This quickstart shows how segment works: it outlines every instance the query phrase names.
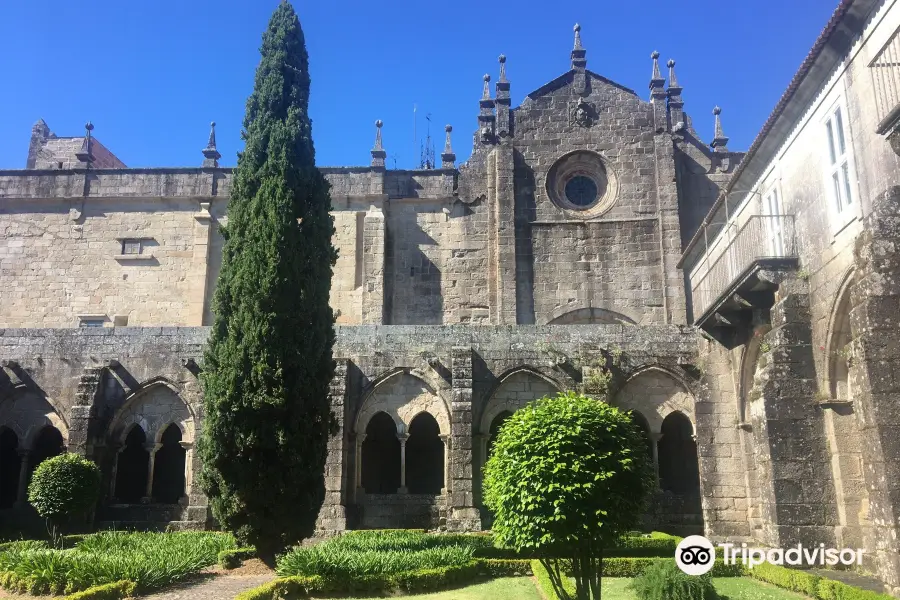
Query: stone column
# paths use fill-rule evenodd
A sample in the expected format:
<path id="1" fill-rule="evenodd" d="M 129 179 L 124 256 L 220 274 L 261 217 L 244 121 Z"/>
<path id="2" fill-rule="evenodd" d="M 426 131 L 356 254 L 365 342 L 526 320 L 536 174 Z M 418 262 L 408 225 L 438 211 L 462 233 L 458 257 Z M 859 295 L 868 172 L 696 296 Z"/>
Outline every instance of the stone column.
<path id="1" fill-rule="evenodd" d="M 29 471 L 31 451 L 23 449 L 18 451 L 20 458 L 20 468 L 17 493 L 17 504 L 22 505 L 27 504 L 27 489 L 29 481 Z"/>
<path id="2" fill-rule="evenodd" d="M 162 444 L 156 443 L 145 444 L 145 447 L 149 452 L 148 474 L 147 479 L 145 496 L 141 500 L 142 503 L 149 503 L 153 501 L 152 496 L 152 492 L 155 464 L 155 456 L 157 452 L 162 446 Z"/>
<path id="3" fill-rule="evenodd" d="M 451 349 L 452 388 L 451 411 L 450 491 L 449 516 L 447 520 L 447 529 L 460 531 L 481 529 L 480 512 L 474 507 L 473 484 L 473 459 L 472 386 L 472 348 L 458 346 Z"/>
<path id="4" fill-rule="evenodd" d="M 772 329 L 764 337 L 769 351 L 760 353 L 757 375 L 760 382 L 751 395 L 751 423 L 759 451 L 757 462 L 761 491 L 760 506 L 764 524 L 761 541 L 771 546 L 786 548 L 801 543 L 809 548 L 824 543 L 829 548 L 835 543 L 834 528 L 838 523 L 836 500 L 830 465 L 829 448 L 822 411 L 814 406 L 817 381 L 812 342 L 810 307 L 807 281 L 784 274 L 761 274 L 771 280 L 780 281 L 774 304 L 770 312 Z"/>
<path id="5" fill-rule="evenodd" d="M 385 222 L 385 217 L 379 202 L 379 206 L 373 206 L 365 214 L 363 221 L 363 255 L 357 259 L 362 261 L 362 312 L 361 323 L 366 324 L 381 324 L 385 322 L 384 307 Z"/>
<path id="6" fill-rule="evenodd" d="M 184 485 L 184 491 L 182 501 L 183 502 L 188 504 L 193 484 L 193 471 L 192 467 L 193 459 L 193 442 L 189 441 L 180 441 L 179 444 L 185 451 Z"/>
<path id="7" fill-rule="evenodd" d="M 346 508 L 347 496 L 355 492 L 356 478 L 351 478 L 348 471 L 349 449 L 345 441 L 347 434 L 345 424 L 346 420 L 345 409 L 347 387 L 348 359 L 337 359 L 335 373 L 329 387 L 329 398 L 331 409 L 337 425 L 335 434 L 329 438 L 325 469 L 325 499 L 318 515 L 316 526 L 318 530 L 330 532 L 341 531 L 347 529 Z"/>
<path id="8" fill-rule="evenodd" d="M 449 465 L 450 445 L 449 447 L 450 437 L 448 434 L 441 434 L 440 437 L 444 447 L 444 473 L 443 480 L 444 484 L 440 494 L 446 494 L 449 488 Z"/>
<path id="9" fill-rule="evenodd" d="M 96 417 L 96 404 L 106 367 L 90 367 L 84 369 L 81 374 L 77 385 L 74 404 L 71 409 L 69 423 L 66 450 L 93 460 L 97 460 L 91 438 L 94 433 Z M 117 361 L 113 361 L 111 365 L 117 365 Z"/>
<path id="10" fill-rule="evenodd" d="M 120 453 L 125 449 L 124 444 L 118 444 L 118 445 L 111 447 L 112 453 L 111 480 L 110 478 L 109 497 L 112 499 L 116 499 L 116 492 L 117 472 Z"/>
<path id="11" fill-rule="evenodd" d="M 192 259 L 187 278 L 192 288 L 188 302 L 188 325 L 202 326 L 207 292 L 207 279 L 211 223 L 212 217 L 210 211 L 211 202 L 207 200 L 199 202 L 199 210 L 193 214 L 194 220 L 192 247 L 193 251 Z M 210 173 L 211 189 L 214 175 Z"/>
<path id="12" fill-rule="evenodd" d="M 489 170 L 489 191 L 493 191 L 493 198 L 489 198 L 488 206 L 492 213 L 491 241 L 490 256 L 496 261 L 491 272 L 496 295 L 490 300 L 495 304 L 491 306 L 492 322 L 500 324 L 515 324 L 517 320 L 517 305 L 515 203 L 514 180 L 514 156 L 512 145 L 500 144 L 493 150 L 489 164 L 493 169 Z"/>
<path id="13" fill-rule="evenodd" d="M 875 548 L 868 549 L 875 554 L 876 573 L 896 592 L 900 592 L 900 556 L 897 551 L 900 534 L 900 375 L 900 329 L 896 326 L 900 309 L 900 187 L 894 187 L 873 200 L 871 213 L 866 217 L 854 249 L 855 283 L 851 291 L 851 353 L 853 364 L 851 371 L 854 411 L 858 411 L 862 442 L 864 469 Z"/>
<path id="14" fill-rule="evenodd" d="M 657 488 L 660 485 L 659 466 L 658 445 L 663 436 L 663 433 L 650 433 L 649 435 L 653 466 Z"/>
<path id="15" fill-rule="evenodd" d="M 362 481 L 362 450 L 364 442 L 366 438 L 366 433 L 356 434 L 356 441 L 355 479 L 354 479 L 357 492 L 357 496 L 364 492 Z"/>
<path id="16" fill-rule="evenodd" d="M 397 436 L 400 443 L 400 449 L 401 469 L 400 473 L 401 477 L 400 487 L 397 491 L 398 494 L 408 494 L 408 489 L 406 485 L 406 443 L 409 438 L 409 434 L 398 434 Z"/>

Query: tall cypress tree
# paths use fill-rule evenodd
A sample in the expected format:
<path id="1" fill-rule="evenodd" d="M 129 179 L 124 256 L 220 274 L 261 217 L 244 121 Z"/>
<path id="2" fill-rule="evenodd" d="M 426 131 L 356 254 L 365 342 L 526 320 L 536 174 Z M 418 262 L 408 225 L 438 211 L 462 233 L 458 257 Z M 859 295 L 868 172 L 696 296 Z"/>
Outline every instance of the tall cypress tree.
<path id="1" fill-rule="evenodd" d="M 255 545 L 263 556 L 273 557 L 275 552 L 310 535 L 324 498 L 324 470 L 328 437 L 333 424 L 327 391 L 333 374 L 334 315 L 328 303 L 333 269 L 337 254 L 331 240 L 334 230 L 328 184 L 316 167 L 308 108 L 310 83 L 308 56 L 300 23 L 291 5 L 285 0 L 276 9 L 262 38 L 261 57 L 243 125 L 244 151 L 239 154 L 229 205 L 222 266 L 213 302 L 215 320 L 204 358 L 205 415 L 200 450 L 203 463 L 202 482 L 215 518 L 243 542 Z"/>

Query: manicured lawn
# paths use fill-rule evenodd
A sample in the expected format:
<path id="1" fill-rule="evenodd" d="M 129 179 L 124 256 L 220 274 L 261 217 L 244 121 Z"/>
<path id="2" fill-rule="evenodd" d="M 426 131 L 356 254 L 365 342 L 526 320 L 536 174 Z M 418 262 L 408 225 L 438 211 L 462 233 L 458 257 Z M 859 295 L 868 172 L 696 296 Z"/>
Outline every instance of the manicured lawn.
<path id="1" fill-rule="evenodd" d="M 798 600 L 807 599 L 807 596 L 781 589 L 765 583 L 746 578 L 720 578 L 714 582 L 719 593 L 731 600 Z"/>
<path id="2" fill-rule="evenodd" d="M 729 600 L 806 600 L 805 596 L 794 593 L 747 578 L 719 578 L 714 581 L 717 591 Z M 604 600 L 636 600 L 635 595 L 627 589 L 630 579 L 622 578 L 604 578 L 602 588 Z"/>
<path id="3" fill-rule="evenodd" d="M 417 600 L 542 600 L 532 577 L 519 577 L 517 578 L 501 578 L 463 588 L 449 590 L 436 593 L 408 596 Z M 344 597 L 340 600 L 355 600 Z"/>
<path id="4" fill-rule="evenodd" d="M 450 590 L 438 593 L 410 596 L 418 600 L 541 600 L 532 577 L 520 577 L 518 578 L 503 578 L 463 588 Z M 745 578 L 723 578 L 714 580 L 717 590 L 729 600 L 806 600 L 805 596 L 783 590 L 770 585 Z M 635 596 L 627 589 L 630 579 L 622 578 L 605 578 L 603 582 L 603 600 L 635 600 Z M 375 600 L 355 597 L 347 600 Z"/>

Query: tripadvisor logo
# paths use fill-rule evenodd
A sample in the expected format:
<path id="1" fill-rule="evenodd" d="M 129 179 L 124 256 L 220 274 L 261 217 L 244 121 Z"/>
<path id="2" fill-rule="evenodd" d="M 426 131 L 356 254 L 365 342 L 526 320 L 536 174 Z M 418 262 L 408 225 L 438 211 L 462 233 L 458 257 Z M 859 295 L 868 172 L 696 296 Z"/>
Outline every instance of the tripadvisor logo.
<path id="1" fill-rule="evenodd" d="M 713 568 L 715 560 L 715 549 L 712 543 L 704 537 L 695 535 L 684 538 L 678 545 L 675 552 L 675 560 L 678 567 L 684 572 L 689 575 L 699 576 L 707 573 Z"/>
<path id="2" fill-rule="evenodd" d="M 798 566 L 803 565 L 812 566 L 861 565 L 865 549 L 842 549 L 826 548 L 824 544 L 810 548 L 799 544 L 788 549 L 765 548 L 749 548 L 745 542 L 738 546 L 732 543 L 721 543 L 717 546 L 721 548 L 724 565 L 734 565 L 739 562 L 750 569 L 763 564 Z M 708 573 L 715 565 L 715 547 L 706 537 L 694 535 L 683 539 L 678 545 L 675 552 L 675 560 L 678 567 L 687 574 L 697 576 Z"/>

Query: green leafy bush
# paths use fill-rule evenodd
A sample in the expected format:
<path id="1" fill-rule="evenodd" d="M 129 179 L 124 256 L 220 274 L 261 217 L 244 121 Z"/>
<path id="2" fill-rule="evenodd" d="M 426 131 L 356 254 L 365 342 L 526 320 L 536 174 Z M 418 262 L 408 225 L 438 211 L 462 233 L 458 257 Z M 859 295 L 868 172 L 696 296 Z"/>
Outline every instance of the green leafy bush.
<path id="1" fill-rule="evenodd" d="M 639 600 L 718 600 L 719 597 L 712 583 L 712 577 L 709 573 L 699 576 L 689 575 L 680 570 L 673 560 L 655 562 L 646 569 L 643 574 L 633 580 L 630 586 Z"/>
<path id="2" fill-rule="evenodd" d="M 56 542 L 59 528 L 79 517 L 85 517 L 91 512 L 100 496 L 101 474 L 96 464 L 78 455 L 66 453 L 43 461 L 35 470 L 28 488 L 28 499 L 39 515 L 47 520 L 52 539 Z"/>
<path id="3" fill-rule="evenodd" d="M 20 542 L 15 546 L 0 552 L 0 571 L 10 572 L 13 576 L 0 578 L 0 585 L 11 591 L 28 591 L 32 593 L 71 593 L 124 580 L 132 581 L 141 592 L 159 588 L 171 584 L 216 562 L 219 552 L 235 546 L 233 537 L 225 534 L 201 532 L 159 533 L 137 533 L 105 532 L 84 537 L 74 548 L 64 550 L 50 549 L 39 544 Z"/>
<path id="4" fill-rule="evenodd" d="M 64 600 L 121 600 L 133 596 L 137 587 L 134 582 L 124 580 L 116 582 L 93 587 L 81 592 L 67 596 Z"/>
<path id="5" fill-rule="evenodd" d="M 473 548 L 462 546 L 433 547 L 414 550 L 349 550 L 338 546 L 330 545 L 326 542 L 312 547 L 298 548 L 279 558 L 276 571 L 281 576 L 305 576 L 318 575 L 328 580 L 353 578 L 359 579 L 369 575 L 394 575 L 409 571 L 462 565 L 470 563 L 473 558 Z"/>
<path id="6" fill-rule="evenodd" d="M 798 592 L 819 600 L 891 600 L 891 596 L 854 587 L 841 582 L 821 577 L 812 573 L 765 563 L 746 570 L 746 575 L 787 590 Z"/>
<path id="7" fill-rule="evenodd" d="M 576 597 L 582 600 L 597 596 L 599 589 L 599 560 L 605 548 L 614 546 L 620 536 L 638 524 L 653 485 L 653 476 L 641 435 L 628 414 L 593 398 L 570 392 L 553 397 L 540 399 L 517 411 L 507 420 L 498 435 L 486 467 L 483 487 L 485 502 L 494 514 L 493 532 L 498 545 L 520 552 L 534 552 L 539 555 L 571 558 L 576 584 Z M 562 576 L 553 560 L 541 558 L 560 595 L 565 598 L 572 597 L 562 585 Z"/>
<path id="8" fill-rule="evenodd" d="M 241 565 L 243 561 L 257 556 L 256 549 L 252 547 L 241 548 L 224 550 L 218 553 L 217 561 L 222 568 L 227 570 L 237 568 Z"/>

